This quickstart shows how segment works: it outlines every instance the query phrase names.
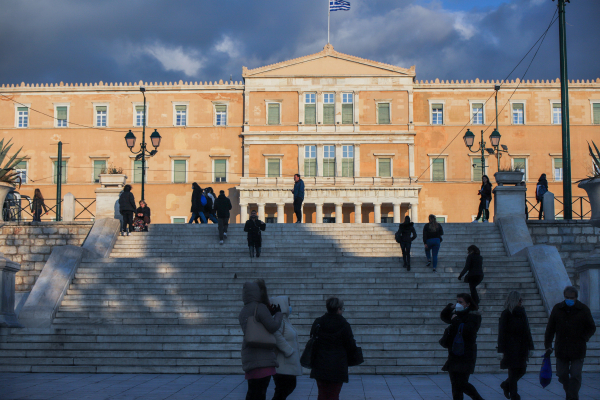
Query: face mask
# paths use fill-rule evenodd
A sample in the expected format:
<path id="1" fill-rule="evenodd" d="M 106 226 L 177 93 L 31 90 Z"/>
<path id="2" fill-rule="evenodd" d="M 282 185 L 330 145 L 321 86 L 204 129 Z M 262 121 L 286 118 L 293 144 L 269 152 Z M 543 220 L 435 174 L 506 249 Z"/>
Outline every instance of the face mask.
<path id="1" fill-rule="evenodd" d="M 567 306 L 571 307 L 575 304 L 575 300 L 569 299 L 565 299 L 565 302 Z"/>
<path id="2" fill-rule="evenodd" d="M 462 304 L 458 303 L 457 303 L 455 307 L 455 311 L 459 312 L 464 310 L 465 308 Z"/>
<path id="3" fill-rule="evenodd" d="M 292 306 L 289 306 L 289 310 L 288 315 L 291 315 L 292 311 Z"/>

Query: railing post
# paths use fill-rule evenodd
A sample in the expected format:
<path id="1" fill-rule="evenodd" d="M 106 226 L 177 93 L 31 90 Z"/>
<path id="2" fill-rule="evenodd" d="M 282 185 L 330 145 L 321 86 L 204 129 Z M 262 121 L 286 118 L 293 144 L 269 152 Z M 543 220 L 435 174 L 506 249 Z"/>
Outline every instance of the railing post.
<path id="1" fill-rule="evenodd" d="M 74 221 L 75 217 L 75 210 L 76 204 L 75 197 L 72 193 L 69 193 L 65 194 L 63 202 L 64 202 L 63 219 L 63 221 Z"/>

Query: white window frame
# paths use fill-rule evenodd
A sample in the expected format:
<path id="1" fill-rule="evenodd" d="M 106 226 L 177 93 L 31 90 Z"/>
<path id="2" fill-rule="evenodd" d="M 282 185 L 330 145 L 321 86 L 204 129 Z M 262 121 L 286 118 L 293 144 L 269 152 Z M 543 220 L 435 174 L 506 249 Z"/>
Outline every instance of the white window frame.
<path id="1" fill-rule="evenodd" d="M 377 174 L 379 174 L 379 160 L 382 159 L 390 159 L 390 178 L 394 177 L 393 173 L 394 171 L 394 166 L 393 166 L 395 155 L 395 154 L 390 153 L 392 154 L 374 154 L 374 155 L 376 159 L 376 172 L 375 176 L 379 178 L 388 178 L 386 177 L 381 177 Z"/>
<path id="2" fill-rule="evenodd" d="M 272 100 L 265 100 L 265 125 L 269 127 L 269 104 L 279 104 L 279 123 L 275 125 L 281 125 L 282 123 L 282 114 L 283 116 L 282 109 L 282 104 L 283 100 L 276 100 L 278 99 Z"/>
<path id="3" fill-rule="evenodd" d="M 380 100 L 375 100 L 376 109 L 375 107 L 376 114 L 376 118 L 375 125 L 391 125 L 393 124 L 392 113 L 392 99 L 378 99 Z M 380 103 L 385 103 L 389 104 L 388 111 L 389 109 L 389 124 L 379 124 L 379 104 L 382 104 Z"/>
<path id="4" fill-rule="evenodd" d="M 442 223 L 448 223 L 448 215 L 443 215 L 433 214 L 437 217 L 435 218 L 440 217 L 444 218 L 444 221 L 446 221 Z"/>
<path id="5" fill-rule="evenodd" d="M 173 120 L 173 126 L 176 127 L 186 127 L 190 124 L 188 124 L 189 118 L 189 101 L 178 102 L 174 101 L 172 102 Z M 177 123 L 177 115 L 176 106 L 184 106 L 186 107 L 185 116 L 185 124 L 179 125 Z"/>
<path id="6" fill-rule="evenodd" d="M 304 92 L 304 104 L 309 104 L 307 105 L 315 104 L 316 106 L 317 94 L 316 92 L 315 92 Z M 311 100 L 314 100 L 311 102 L 307 102 L 307 96 L 312 96 Z"/>
<path id="7" fill-rule="evenodd" d="M 600 122 L 599 124 L 595 124 L 594 121 L 593 116 L 593 112 L 594 104 L 600 104 L 600 99 L 590 99 L 590 112 L 591 110 L 590 119 L 590 124 L 592 125 L 600 125 Z"/>
<path id="8" fill-rule="evenodd" d="M 429 167 L 430 182 L 433 183 L 440 183 L 440 181 L 433 181 L 433 160 L 438 159 L 443 159 L 444 161 L 444 180 L 441 182 L 447 182 L 448 157 L 450 155 L 446 154 L 428 154 L 429 159 L 429 163 L 430 169 Z"/>
<path id="9" fill-rule="evenodd" d="M 104 128 L 109 126 L 109 114 L 110 110 L 109 103 L 103 102 L 92 102 L 93 110 L 93 126 L 95 127 L 99 127 Z M 97 109 L 95 109 L 99 106 L 105 106 L 107 107 L 106 114 L 106 124 L 105 126 L 101 126 L 97 124 L 97 117 L 98 117 L 97 113 Z"/>
<path id="10" fill-rule="evenodd" d="M 131 168 L 132 174 L 131 183 L 134 184 L 138 184 L 142 182 L 135 182 L 135 156 L 130 156 L 131 158 Z M 149 165 L 148 159 L 147 158 L 145 162 L 146 166 L 146 172 L 144 176 L 145 178 L 144 183 L 148 183 L 148 179 Z M 140 161 L 141 163 L 141 160 L 137 160 Z"/>
<path id="11" fill-rule="evenodd" d="M 269 179 L 268 172 L 268 160 L 271 159 L 279 159 L 279 176 L 276 178 L 280 178 L 282 177 L 283 159 L 284 155 L 282 154 L 263 154 L 265 161 L 265 177 Z"/>
<path id="12" fill-rule="evenodd" d="M 27 184 L 28 182 L 28 177 L 29 161 L 28 159 L 24 159 L 21 161 L 26 163 L 26 165 L 25 169 L 15 169 L 15 172 L 20 175 L 20 174 L 24 172 L 25 178 L 25 179 L 21 181 L 21 184 Z"/>
<path id="13" fill-rule="evenodd" d="M 448 123 L 446 110 L 446 101 L 444 100 L 440 100 L 430 99 L 428 100 L 429 112 L 429 125 L 440 125 L 442 126 L 447 124 Z M 441 104 L 442 106 L 442 124 L 433 124 L 433 111 L 432 106 L 435 104 Z"/>
<path id="14" fill-rule="evenodd" d="M 171 182 L 176 184 L 189 183 L 188 173 L 189 171 L 189 156 L 171 156 Z M 174 177 L 175 172 L 174 167 L 174 162 L 177 161 L 185 161 L 185 181 L 183 182 L 175 182 Z"/>
<path id="15" fill-rule="evenodd" d="M 485 108 L 486 101 L 484 100 L 469 100 L 470 113 L 471 119 L 471 124 L 474 125 L 485 125 L 486 121 L 486 117 Z M 475 118 L 473 108 L 473 104 L 482 104 L 482 116 L 481 114 L 482 122 L 480 123 L 476 123 L 474 119 Z"/>
<path id="16" fill-rule="evenodd" d="M 212 183 L 229 183 L 230 179 L 229 164 L 229 155 L 220 155 L 216 156 L 210 156 L 211 158 L 211 169 L 212 167 L 211 175 L 211 179 Z M 216 182 L 216 174 L 215 161 L 217 160 L 225 160 L 226 162 L 226 181 L 224 182 Z"/>
<path id="17" fill-rule="evenodd" d="M 560 99 L 558 100 L 550 100 L 550 114 L 551 118 L 550 120 L 552 125 L 562 125 L 562 118 L 563 118 L 562 113 L 562 109 L 561 108 L 560 121 L 559 123 L 555 123 L 554 120 L 554 109 L 553 104 L 557 103 L 560 104 L 561 104 L 561 100 Z"/>
<path id="18" fill-rule="evenodd" d="M 473 165 L 475 162 L 475 160 L 480 161 L 481 159 L 481 155 L 475 156 L 477 155 L 469 155 L 470 165 L 469 163 L 470 174 L 470 178 L 472 182 L 481 182 L 481 179 L 477 180 L 474 179 L 474 169 Z M 485 156 L 485 167 L 483 176 L 484 175 L 488 175 L 488 168 L 490 167 L 488 161 L 488 156 Z"/>
<path id="19" fill-rule="evenodd" d="M 70 103 L 53 103 L 54 111 L 54 127 L 57 128 L 65 128 L 69 127 L 70 107 Z M 59 121 L 57 117 L 57 108 L 60 107 L 67 107 L 67 114 L 66 125 L 62 126 L 63 125 L 59 126 Z"/>
<path id="20" fill-rule="evenodd" d="M 524 181 L 526 182 L 528 181 L 529 167 L 529 154 L 525 155 L 515 154 L 510 154 L 511 160 L 511 167 L 514 169 L 515 166 L 514 163 L 515 158 L 518 158 L 525 159 L 525 168 Z"/>
<path id="21" fill-rule="evenodd" d="M 340 172 L 339 170 L 339 177 L 343 177 L 343 161 L 346 160 L 352 160 L 353 168 L 353 172 L 354 172 L 355 166 L 355 145 L 351 144 L 347 144 L 349 145 L 341 145 L 341 160 L 340 165 L 342 169 Z M 353 148 L 352 149 L 352 157 L 344 157 L 344 149 L 349 147 Z M 355 176 L 355 173 L 352 175 Z M 347 148 L 346 151 L 347 153 Z"/>
<path id="22" fill-rule="evenodd" d="M 323 147 L 323 156 L 322 165 L 324 165 L 324 164 L 325 159 L 331 160 L 332 158 L 334 165 L 334 173 L 332 177 L 336 177 L 337 175 L 337 159 L 336 155 L 337 146 L 334 144 L 324 144 Z M 325 157 L 325 148 L 328 147 L 333 147 L 333 157 Z"/>
<path id="23" fill-rule="evenodd" d="M 218 127 L 225 127 L 229 125 L 229 101 L 214 101 L 212 102 L 213 122 L 213 126 Z M 225 117 L 225 123 L 223 124 L 217 124 L 217 115 L 216 106 L 226 106 Z M 268 112 L 268 108 L 267 106 L 267 110 Z"/>
<path id="24" fill-rule="evenodd" d="M 142 106 L 145 104 L 142 102 L 132 102 L 133 118 L 132 123 L 133 127 L 141 127 L 144 125 L 137 125 L 137 115 L 136 106 Z M 149 102 L 146 102 L 146 127 L 148 127 L 149 111 Z"/>
<path id="25" fill-rule="evenodd" d="M 559 180 L 556 179 L 555 170 L 556 172 L 555 161 L 559 157 L 562 161 L 563 159 L 562 154 L 550 154 L 552 166 L 552 177 L 554 182 L 562 182 L 564 178 L 564 167 L 560 169 L 562 170 L 561 175 L 561 179 Z"/>
<path id="26" fill-rule="evenodd" d="M 354 104 L 354 93 L 352 92 L 343 92 L 342 95 L 342 104 Z M 351 101 L 347 101 L 347 96 L 349 96 L 351 97 Z"/>
<path id="27" fill-rule="evenodd" d="M 178 219 L 180 218 L 184 220 L 183 224 L 187 223 L 188 221 L 188 217 L 186 216 L 170 216 L 170 218 L 171 224 L 175 224 L 174 219 Z"/>
<path id="28" fill-rule="evenodd" d="M 25 129 L 30 127 L 31 117 L 31 104 L 29 103 L 15 103 L 15 128 L 21 129 Z M 27 122 L 26 126 L 19 127 L 19 113 L 18 108 L 20 108 L 21 107 L 26 107 L 28 108 L 27 115 Z"/>
<path id="29" fill-rule="evenodd" d="M 522 125 L 526 125 L 527 121 L 526 117 L 526 113 L 527 107 L 526 100 L 510 100 L 510 121 L 511 125 L 515 125 L 519 126 Z M 523 123 L 519 124 L 514 122 L 514 113 L 513 104 L 523 104 Z"/>
<path id="30" fill-rule="evenodd" d="M 109 166 L 108 164 L 109 156 L 90 156 L 91 160 L 92 173 L 91 174 L 91 182 L 94 183 L 98 183 L 100 182 L 95 182 L 94 169 L 94 165 L 95 161 L 105 161 L 106 163 L 106 167 L 108 170 Z"/>
<path id="31" fill-rule="evenodd" d="M 304 154 L 301 168 L 302 168 L 301 172 L 304 177 L 305 165 L 305 161 L 308 160 L 315 160 L 315 172 L 314 176 L 309 176 L 312 177 L 317 177 L 319 172 L 318 169 L 319 168 L 317 158 L 317 154 L 318 154 L 316 145 L 309 144 L 305 144 L 304 146 L 303 144 L 303 150 Z M 307 147 L 315 148 L 314 149 L 314 157 L 310 156 L 311 152 L 309 149 L 308 152 L 309 156 L 307 156 Z"/>

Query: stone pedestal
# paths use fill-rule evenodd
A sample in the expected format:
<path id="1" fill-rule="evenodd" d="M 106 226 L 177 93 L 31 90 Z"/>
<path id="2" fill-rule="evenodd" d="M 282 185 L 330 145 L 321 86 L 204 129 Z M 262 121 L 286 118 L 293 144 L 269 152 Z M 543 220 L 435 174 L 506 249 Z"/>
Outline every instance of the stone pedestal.
<path id="1" fill-rule="evenodd" d="M 575 268 L 579 276 L 579 281 L 580 289 L 579 300 L 589 307 L 596 322 L 596 324 L 600 324 L 600 254 L 594 254 L 594 255 L 575 264 Z"/>
<path id="2" fill-rule="evenodd" d="M 543 216 L 545 220 L 549 220 L 554 221 L 555 219 L 555 209 L 554 194 L 550 192 L 546 192 L 543 196 L 542 202 L 543 206 Z"/>
<path id="3" fill-rule="evenodd" d="M 121 217 L 118 204 L 119 196 L 122 191 L 128 177 L 124 175 L 100 175 L 100 179 L 101 187 L 95 190 L 96 196 L 96 212 L 95 217 L 96 219 L 105 218 L 113 218 L 121 220 Z"/>
<path id="4" fill-rule="evenodd" d="M 63 221 L 74 221 L 75 217 L 75 203 L 76 205 L 75 197 L 72 193 L 68 193 L 64 196 L 62 209 L 63 215 Z"/>
<path id="5" fill-rule="evenodd" d="M 6 327 L 17 328 L 22 327 L 17 318 L 14 307 L 15 307 L 15 275 L 20 269 L 20 265 L 0 255 L 0 327 Z"/>
<path id="6" fill-rule="evenodd" d="M 525 211 L 526 191 L 526 187 L 522 186 L 497 186 L 493 191 L 494 196 L 493 200 L 494 208 L 494 221 L 504 217 L 515 216 L 525 219 Z"/>

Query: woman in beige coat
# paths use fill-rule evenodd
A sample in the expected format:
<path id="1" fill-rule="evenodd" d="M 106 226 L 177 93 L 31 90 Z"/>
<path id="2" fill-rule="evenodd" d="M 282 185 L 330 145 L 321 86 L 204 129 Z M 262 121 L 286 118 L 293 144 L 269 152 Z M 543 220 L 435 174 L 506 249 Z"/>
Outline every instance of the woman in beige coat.
<path id="1" fill-rule="evenodd" d="M 296 386 L 296 377 L 302 375 L 302 368 L 300 362 L 300 357 L 297 332 L 290 322 L 289 317 L 292 310 L 288 296 L 278 296 L 270 299 L 271 304 L 275 306 L 280 305 L 283 316 L 283 321 L 280 328 L 274 333 L 277 343 L 277 361 L 279 365 L 273 378 L 275 383 L 275 392 L 273 400 L 285 400 L 294 390 Z"/>

